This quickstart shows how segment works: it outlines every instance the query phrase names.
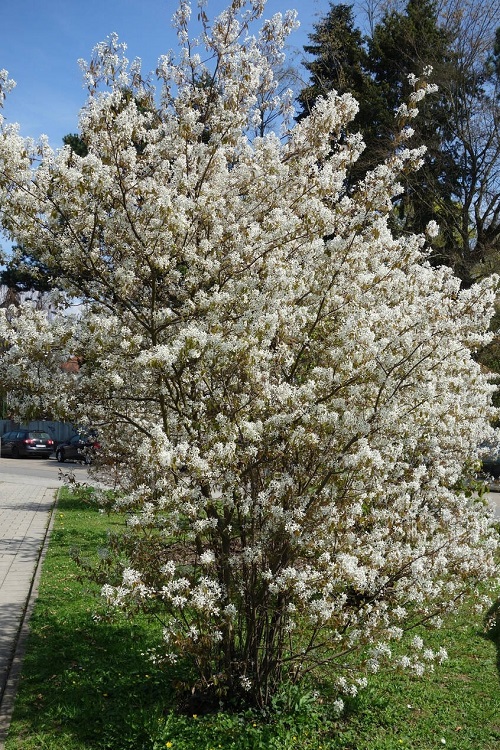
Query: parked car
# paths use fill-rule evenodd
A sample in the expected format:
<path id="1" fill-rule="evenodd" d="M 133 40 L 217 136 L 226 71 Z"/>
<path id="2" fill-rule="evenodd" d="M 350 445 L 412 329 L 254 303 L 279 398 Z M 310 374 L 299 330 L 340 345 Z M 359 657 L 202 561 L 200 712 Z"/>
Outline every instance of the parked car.
<path id="1" fill-rule="evenodd" d="M 20 428 L 6 433 L 1 437 L 1 455 L 16 458 L 34 456 L 39 456 L 47 459 L 53 452 L 55 448 L 55 442 L 49 433 L 41 430 L 25 429 Z"/>
<path id="2" fill-rule="evenodd" d="M 94 435 L 80 435 L 76 434 L 69 441 L 59 444 L 56 449 L 56 458 L 58 462 L 62 463 L 67 460 L 71 460 L 80 461 L 89 464 L 91 463 L 96 450 L 100 447 Z"/>
<path id="3" fill-rule="evenodd" d="M 480 451 L 479 457 L 481 461 L 481 466 L 478 475 L 478 479 L 485 482 L 488 488 L 489 492 L 500 492 L 500 441 L 497 437 L 483 442 L 479 447 Z M 497 436 L 500 434 L 497 432 Z"/>
<path id="4" fill-rule="evenodd" d="M 482 474 L 498 479 L 500 478 L 500 448 L 497 446 L 493 446 L 486 444 L 482 445 L 483 453 L 481 457 L 482 461 Z"/>

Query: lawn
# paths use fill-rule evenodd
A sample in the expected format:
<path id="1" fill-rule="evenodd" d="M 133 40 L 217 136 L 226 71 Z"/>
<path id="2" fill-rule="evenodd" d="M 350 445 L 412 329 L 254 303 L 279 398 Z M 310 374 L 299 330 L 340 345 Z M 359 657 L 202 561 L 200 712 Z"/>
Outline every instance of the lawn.
<path id="1" fill-rule="evenodd" d="M 445 628 L 431 636 L 448 649 L 450 659 L 424 680 L 390 673 L 373 677 L 367 689 L 349 704 L 346 714 L 339 719 L 334 716 L 327 701 L 319 702 L 310 693 L 287 689 L 276 699 L 274 715 L 266 718 L 256 713 L 202 715 L 182 714 L 175 708 L 176 683 L 183 678 L 181 670 L 166 672 L 155 667 L 147 657 L 147 651 L 157 643 L 158 629 L 144 621 L 106 620 L 95 616 L 100 607 L 95 585 L 79 580 L 79 572 L 69 553 L 76 546 L 91 557 L 105 544 L 106 529 L 122 523 L 122 518 L 102 515 L 64 491 L 60 499 L 50 545 L 44 564 L 38 599 L 31 621 L 31 630 L 6 750 L 161 750 L 269 750 L 428 750 L 445 747 L 451 750 L 497 750 L 500 746 L 500 626 L 486 633 L 483 615 L 465 609 L 447 620 Z"/>

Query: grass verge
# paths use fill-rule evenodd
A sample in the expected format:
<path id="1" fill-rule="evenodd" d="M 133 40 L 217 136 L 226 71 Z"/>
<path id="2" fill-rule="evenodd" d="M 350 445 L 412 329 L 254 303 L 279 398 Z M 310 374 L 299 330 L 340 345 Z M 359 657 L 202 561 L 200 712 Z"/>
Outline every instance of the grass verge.
<path id="1" fill-rule="evenodd" d="M 349 703 L 345 717 L 334 719 L 327 704 L 321 704 L 310 695 L 289 689 L 276 699 L 276 716 L 266 721 L 254 713 L 185 716 L 175 712 L 175 684 L 179 674 L 160 671 L 150 663 L 144 653 L 157 642 L 158 634 L 147 621 L 97 621 L 94 616 L 98 604 L 96 586 L 78 581 L 78 570 L 68 551 L 75 546 L 91 557 L 105 542 L 107 528 L 123 523 L 121 518 L 103 516 L 63 491 L 60 499 L 50 543 L 43 569 L 38 598 L 31 621 L 29 640 L 6 750 L 195 750 L 397 750 L 431 750 L 445 747 L 451 750 L 497 750 L 500 746 L 500 626 L 485 635 L 481 616 L 466 610 L 447 620 L 446 627 L 432 637 L 447 647 L 450 657 L 444 666 L 422 679 L 387 673 L 373 677 L 367 690 Z"/>

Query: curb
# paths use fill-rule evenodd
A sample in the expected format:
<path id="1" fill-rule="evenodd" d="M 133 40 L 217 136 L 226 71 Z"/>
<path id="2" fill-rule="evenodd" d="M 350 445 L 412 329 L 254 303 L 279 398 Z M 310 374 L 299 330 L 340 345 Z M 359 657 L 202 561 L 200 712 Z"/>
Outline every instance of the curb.
<path id="1" fill-rule="evenodd" d="M 4 683 L 0 690 L 0 750 L 4 750 L 5 743 L 10 725 L 26 644 L 29 631 L 29 622 L 37 596 L 42 566 L 48 547 L 50 536 L 54 522 L 56 508 L 58 500 L 59 488 L 47 488 L 46 492 L 54 492 L 54 499 L 50 511 L 34 572 L 31 581 L 25 605 L 15 640 Z"/>

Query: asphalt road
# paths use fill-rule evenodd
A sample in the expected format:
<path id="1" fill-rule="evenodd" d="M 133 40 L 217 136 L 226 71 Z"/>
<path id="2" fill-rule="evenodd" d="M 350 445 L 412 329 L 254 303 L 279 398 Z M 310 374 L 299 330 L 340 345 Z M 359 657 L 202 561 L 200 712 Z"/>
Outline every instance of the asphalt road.
<path id="1" fill-rule="evenodd" d="M 494 509 L 494 514 L 496 519 L 500 519 L 500 492 L 488 492 L 487 497 Z"/>
<path id="2" fill-rule="evenodd" d="M 62 486 L 62 473 L 66 474 L 72 472 L 74 473 L 77 480 L 83 482 L 87 480 L 88 476 L 87 468 L 79 463 L 69 461 L 59 464 L 55 459 L 27 458 L 14 459 L 10 458 L 0 458 L 0 481 L 18 481 L 25 484 L 40 484 L 53 487 Z"/>

